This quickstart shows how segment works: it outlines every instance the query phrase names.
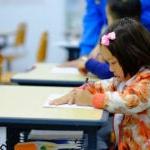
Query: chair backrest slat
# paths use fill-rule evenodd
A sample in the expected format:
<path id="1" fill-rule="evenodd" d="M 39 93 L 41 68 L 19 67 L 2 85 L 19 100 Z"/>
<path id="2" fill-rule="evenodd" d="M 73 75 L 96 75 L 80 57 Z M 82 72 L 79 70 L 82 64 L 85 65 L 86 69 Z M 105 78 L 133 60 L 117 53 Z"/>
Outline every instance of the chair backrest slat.
<path id="1" fill-rule="evenodd" d="M 37 52 L 36 61 L 39 62 L 44 62 L 46 58 L 47 49 L 48 45 L 48 33 L 47 32 L 43 32 L 41 36 L 41 37 L 38 50 Z"/>
<path id="2" fill-rule="evenodd" d="M 26 24 L 24 23 L 20 23 L 18 26 L 18 28 L 16 32 L 16 36 L 14 46 L 19 46 L 24 44 L 25 43 L 26 33 Z"/>

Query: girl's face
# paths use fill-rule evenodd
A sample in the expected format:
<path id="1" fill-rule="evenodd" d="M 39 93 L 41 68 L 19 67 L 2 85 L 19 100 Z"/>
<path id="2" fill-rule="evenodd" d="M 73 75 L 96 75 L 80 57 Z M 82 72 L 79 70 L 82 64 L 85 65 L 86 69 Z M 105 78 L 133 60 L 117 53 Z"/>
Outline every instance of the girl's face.
<path id="1" fill-rule="evenodd" d="M 114 57 L 111 53 L 105 46 L 101 45 L 100 54 L 104 61 L 108 62 L 109 66 L 109 70 L 114 73 L 114 77 L 115 76 L 120 80 L 126 80 L 126 78 L 125 78 L 123 70 L 118 61 L 116 58 L 117 57 Z"/>

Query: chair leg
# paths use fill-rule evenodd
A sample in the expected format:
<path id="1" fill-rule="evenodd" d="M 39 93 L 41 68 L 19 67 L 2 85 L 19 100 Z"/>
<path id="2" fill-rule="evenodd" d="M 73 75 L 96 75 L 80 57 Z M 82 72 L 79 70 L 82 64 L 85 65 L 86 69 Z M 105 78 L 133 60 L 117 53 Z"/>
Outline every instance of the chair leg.
<path id="1" fill-rule="evenodd" d="M 7 60 L 6 63 L 6 67 L 7 71 L 12 71 L 12 69 L 11 65 L 12 61 L 11 60 Z"/>
<path id="2" fill-rule="evenodd" d="M 2 65 L 0 63 L 0 83 L 2 79 Z"/>

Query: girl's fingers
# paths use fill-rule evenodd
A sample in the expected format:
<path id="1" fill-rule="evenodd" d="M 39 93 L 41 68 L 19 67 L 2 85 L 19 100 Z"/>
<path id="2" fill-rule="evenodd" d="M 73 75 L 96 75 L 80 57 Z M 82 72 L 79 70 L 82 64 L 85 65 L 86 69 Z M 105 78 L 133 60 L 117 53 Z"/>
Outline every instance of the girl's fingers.
<path id="1" fill-rule="evenodd" d="M 69 106 L 70 105 L 74 104 L 74 98 L 72 96 L 68 101 Z"/>
<path id="2" fill-rule="evenodd" d="M 73 104 L 74 102 L 74 92 L 73 91 L 60 98 L 54 100 L 48 103 L 51 105 L 56 105 L 69 104 Z"/>
<path id="3" fill-rule="evenodd" d="M 58 98 L 60 99 L 56 99 L 48 103 L 51 105 L 57 105 L 66 104 L 67 103 L 67 99 L 65 98 Z"/>

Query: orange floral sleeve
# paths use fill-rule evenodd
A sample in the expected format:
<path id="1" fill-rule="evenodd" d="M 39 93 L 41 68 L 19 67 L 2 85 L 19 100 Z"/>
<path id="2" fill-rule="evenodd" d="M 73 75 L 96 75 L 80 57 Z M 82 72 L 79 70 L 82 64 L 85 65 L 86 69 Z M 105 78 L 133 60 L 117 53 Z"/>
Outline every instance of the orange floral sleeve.
<path id="1" fill-rule="evenodd" d="M 108 101 L 106 109 L 107 109 L 112 112 L 121 113 L 136 113 L 141 112 L 145 110 L 150 107 L 150 72 L 144 72 L 136 75 L 136 77 L 132 80 L 130 84 L 125 87 L 122 92 L 114 91 L 116 92 L 106 92 L 105 94 L 107 95 L 108 99 Z"/>
<path id="2" fill-rule="evenodd" d="M 97 82 L 93 83 L 95 82 L 92 82 L 86 83 L 79 87 L 79 89 L 86 90 L 88 90 L 91 94 L 102 93 L 106 92 L 107 91 L 113 91 L 117 88 L 115 86 L 117 85 L 113 83 L 115 83 L 115 79 L 113 78 L 110 79 L 106 80 L 101 80 Z"/>

